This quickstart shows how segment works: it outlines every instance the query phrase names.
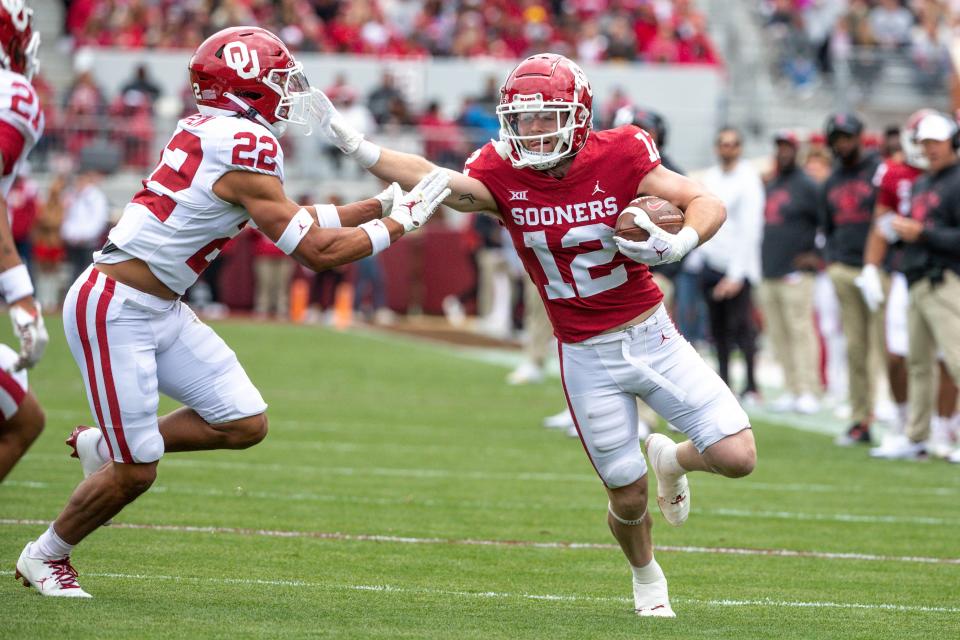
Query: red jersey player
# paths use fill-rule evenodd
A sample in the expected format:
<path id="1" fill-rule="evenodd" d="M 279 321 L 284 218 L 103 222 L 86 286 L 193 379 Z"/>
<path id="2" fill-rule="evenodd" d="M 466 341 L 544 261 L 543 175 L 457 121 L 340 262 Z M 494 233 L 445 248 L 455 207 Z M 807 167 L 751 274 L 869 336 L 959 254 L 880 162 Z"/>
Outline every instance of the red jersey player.
<path id="1" fill-rule="evenodd" d="M 33 285 L 27 269 L 18 256 L 9 223 L 6 198 L 17 175 L 28 154 L 42 134 L 44 123 L 38 97 L 30 81 L 38 66 L 39 35 L 32 30 L 32 11 L 19 0 L 0 3 L 0 295 L 9 305 L 15 332 L 21 342 L 19 355 L 5 345 L 0 345 L 0 482 L 43 430 L 44 415 L 35 397 L 28 389 L 25 369 L 36 363 L 43 354 L 48 338 L 40 310 L 33 297 Z"/>
<path id="2" fill-rule="evenodd" d="M 247 448 L 260 442 L 267 433 L 266 404 L 227 344 L 179 299 L 226 243 L 251 221 L 285 253 L 317 271 L 375 254 L 426 222 L 448 193 L 446 173 L 432 171 L 406 196 L 395 183 L 377 197 L 340 207 L 327 204 L 300 207 L 284 194 L 283 152 L 277 140 L 289 123 L 305 124 L 311 92 L 300 65 L 277 36 L 257 27 L 234 27 L 217 32 L 201 44 L 189 63 L 190 79 L 200 113 L 182 119 L 162 153 L 160 163 L 128 205 L 103 249 L 93 254 L 93 264 L 73 283 L 63 304 L 66 339 L 80 369 L 99 429 L 77 428 L 70 440 L 86 476 L 54 523 L 35 541 L 26 544 L 17 563 L 17 577 L 47 596 L 90 597 L 79 585 L 69 557 L 73 547 L 149 488 L 155 479 L 157 466 L 164 452 Z M 160 392 L 185 405 L 168 415 L 157 417 Z"/>
<path id="3" fill-rule="evenodd" d="M 679 445 L 659 433 L 646 439 L 647 454 L 658 481 L 658 505 L 669 523 L 680 526 L 687 518 L 690 498 L 685 472 L 699 469 L 737 478 L 751 472 L 755 464 L 755 446 L 748 418 L 729 389 L 676 330 L 661 303 L 662 294 L 651 278 L 648 266 L 676 261 L 715 233 L 726 217 L 722 203 L 694 182 L 662 167 L 655 143 L 647 133 L 633 125 L 591 133 L 591 87 L 581 68 L 566 58 L 552 53 L 528 57 L 505 79 L 497 112 L 501 125 L 500 139 L 487 144 L 469 158 L 462 173 L 451 172 L 449 206 L 465 212 L 483 212 L 497 217 L 508 231 L 530 277 L 538 287 L 559 342 L 562 377 L 568 404 L 586 452 L 609 493 L 608 524 L 632 567 L 635 610 L 642 616 L 673 617 L 664 574 L 654 558 L 651 537 L 652 520 L 647 512 L 647 465 L 638 442 L 637 395 L 691 438 Z M 325 136 L 378 177 L 411 185 L 435 168 L 424 158 L 377 147 L 349 126 L 328 101 L 318 100 L 316 113 Z M 637 223 L 652 234 L 646 242 L 630 242 L 613 236 L 618 214 L 639 194 L 653 194 L 671 201 L 686 212 L 686 225 L 677 235 L 666 233 L 639 215 Z"/>

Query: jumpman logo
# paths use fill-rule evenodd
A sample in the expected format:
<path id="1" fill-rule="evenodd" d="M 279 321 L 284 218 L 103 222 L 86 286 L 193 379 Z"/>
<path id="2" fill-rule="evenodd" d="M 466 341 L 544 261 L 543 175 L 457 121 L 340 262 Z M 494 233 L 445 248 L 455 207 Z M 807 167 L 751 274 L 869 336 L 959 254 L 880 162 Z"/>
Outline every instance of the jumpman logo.
<path id="1" fill-rule="evenodd" d="M 409 201 L 404 203 L 403 202 L 402 206 L 407 208 L 409 213 L 412 214 L 412 211 L 414 207 L 419 203 L 415 201 Z"/>
<path id="2" fill-rule="evenodd" d="M 668 250 L 668 246 L 661 249 L 655 247 L 652 249 L 656 252 L 658 256 L 662 261 L 664 253 Z"/>
<path id="3" fill-rule="evenodd" d="M 599 180 L 597 180 L 595 187 L 593 191 L 592 195 L 596 195 L 598 193 L 606 193 L 606 192 L 600 185 Z"/>
<path id="4" fill-rule="evenodd" d="M 309 224 L 298 223 L 300 230 L 301 233 L 303 233 L 305 229 L 307 229 L 309 225 Z"/>
<path id="5" fill-rule="evenodd" d="M 666 336 L 662 329 L 661 332 L 661 340 L 660 345 L 661 345 L 665 342 L 670 339 L 670 336 Z"/>

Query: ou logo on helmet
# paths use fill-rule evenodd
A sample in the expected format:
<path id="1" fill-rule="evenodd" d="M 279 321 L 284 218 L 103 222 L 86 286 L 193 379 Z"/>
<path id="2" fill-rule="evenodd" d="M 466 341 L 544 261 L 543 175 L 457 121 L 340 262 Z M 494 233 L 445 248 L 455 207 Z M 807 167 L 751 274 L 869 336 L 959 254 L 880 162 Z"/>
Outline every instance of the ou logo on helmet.
<path id="1" fill-rule="evenodd" d="M 230 68 L 235 70 L 238 76 L 244 79 L 253 79 L 259 76 L 261 70 L 258 53 L 256 50 L 251 51 L 246 44 L 240 41 L 234 41 L 229 43 L 224 47 L 223 54 L 223 58 L 226 65 Z"/>
<path id="2" fill-rule="evenodd" d="M 23 0 L 2 0 L 1 5 L 9 14 L 13 25 L 16 30 L 21 32 L 25 30 L 28 25 L 32 11 L 26 8 Z"/>

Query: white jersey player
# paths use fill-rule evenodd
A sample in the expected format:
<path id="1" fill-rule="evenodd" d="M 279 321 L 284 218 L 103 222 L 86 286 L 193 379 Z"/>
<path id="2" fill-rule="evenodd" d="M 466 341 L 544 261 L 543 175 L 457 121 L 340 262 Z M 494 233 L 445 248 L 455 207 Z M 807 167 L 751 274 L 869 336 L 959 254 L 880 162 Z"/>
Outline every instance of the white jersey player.
<path id="1" fill-rule="evenodd" d="M 32 30 L 32 10 L 24 6 L 22 0 L 1 0 L 0 5 L 0 295 L 9 306 L 15 332 L 20 341 L 19 355 L 6 345 L 0 345 L 0 482 L 43 430 L 44 415 L 36 399 L 28 389 L 25 369 L 36 363 L 42 355 L 48 340 L 40 310 L 33 297 L 33 286 L 29 273 L 17 254 L 10 227 L 6 200 L 11 187 L 27 156 L 42 134 L 44 121 L 38 97 L 30 81 L 38 65 L 39 35 Z"/>
<path id="2" fill-rule="evenodd" d="M 331 205 L 297 206 L 283 191 L 283 155 L 278 139 L 289 122 L 305 125 L 312 93 L 299 64 L 275 35 L 257 27 L 235 27 L 218 32 L 201 44 L 188 65 L 199 113 L 181 120 L 158 165 L 128 205 L 104 247 L 69 290 L 64 305 L 64 324 L 70 349 L 81 370 L 97 429 L 78 427 L 69 440 L 87 475 L 55 522 L 37 540 L 26 545 L 17 564 L 17 576 L 46 596 L 89 597 L 79 586 L 69 556 L 73 546 L 149 488 L 155 478 L 157 464 L 164 452 L 251 447 L 267 435 L 266 404 L 230 348 L 179 299 L 227 243 L 248 224 L 254 224 L 284 252 L 317 271 L 383 251 L 393 241 L 424 224 L 448 193 L 446 173 L 434 171 L 405 196 L 395 183 L 377 197 L 340 207 Z M 160 392 L 185 405 L 171 414 L 157 417 Z"/>

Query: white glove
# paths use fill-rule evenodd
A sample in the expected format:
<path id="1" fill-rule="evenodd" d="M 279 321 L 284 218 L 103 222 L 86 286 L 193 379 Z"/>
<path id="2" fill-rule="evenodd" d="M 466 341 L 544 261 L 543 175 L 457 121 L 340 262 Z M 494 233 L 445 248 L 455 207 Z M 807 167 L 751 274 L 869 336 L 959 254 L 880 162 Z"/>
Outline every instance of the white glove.
<path id="1" fill-rule="evenodd" d="M 19 360 L 15 366 L 15 370 L 32 367 L 39 361 L 43 354 L 49 341 L 49 336 L 45 326 L 39 303 L 34 302 L 34 309 L 31 311 L 18 304 L 11 305 L 9 310 L 14 332 L 20 342 Z"/>
<path id="2" fill-rule="evenodd" d="M 385 192 L 381 193 L 377 197 L 383 205 L 386 199 L 380 199 L 387 192 L 391 192 L 390 199 L 391 212 L 388 217 L 401 224 L 408 233 L 424 225 L 443 201 L 450 195 L 451 191 L 447 186 L 451 173 L 439 168 L 432 171 L 417 184 L 410 192 L 404 195 L 396 183 L 391 184 Z"/>
<path id="3" fill-rule="evenodd" d="M 311 88 L 310 113 L 317 122 L 320 131 L 328 141 L 336 146 L 348 155 L 355 152 L 364 138 L 363 134 L 358 131 L 347 122 L 325 94 L 317 88 Z"/>
<path id="4" fill-rule="evenodd" d="M 884 300 L 884 294 L 882 285 L 877 267 L 872 264 L 866 264 L 862 269 L 860 275 L 854 279 L 854 283 L 859 289 L 868 308 L 871 312 L 877 311 Z"/>
<path id="5" fill-rule="evenodd" d="M 394 182 L 381 192 L 373 197 L 381 203 L 381 218 L 389 213 L 393 210 L 393 204 L 400 201 L 404 195 L 402 190 L 398 184 Z"/>
<path id="6" fill-rule="evenodd" d="M 691 226 L 684 227 L 676 234 L 670 233 L 660 228 L 652 222 L 646 212 L 638 208 L 630 208 L 635 215 L 634 222 L 637 226 L 646 230 L 651 235 L 646 241 L 630 241 L 618 236 L 614 236 L 619 252 L 632 260 L 652 266 L 679 261 L 699 244 L 699 235 Z"/>

